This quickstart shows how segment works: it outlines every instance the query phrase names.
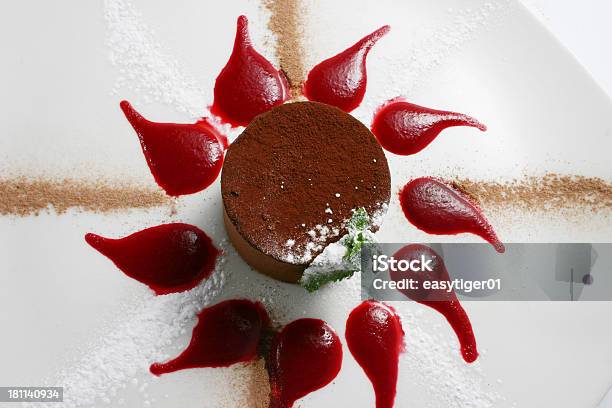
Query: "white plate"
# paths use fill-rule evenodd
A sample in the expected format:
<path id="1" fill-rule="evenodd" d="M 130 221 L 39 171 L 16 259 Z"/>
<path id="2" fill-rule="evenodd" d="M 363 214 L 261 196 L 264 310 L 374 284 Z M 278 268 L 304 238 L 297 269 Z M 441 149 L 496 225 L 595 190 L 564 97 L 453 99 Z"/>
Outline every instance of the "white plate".
<path id="1" fill-rule="evenodd" d="M 155 298 L 146 288 L 124 276 L 82 240 L 88 230 L 115 237 L 173 219 L 199 225 L 219 243 L 225 239 L 218 182 L 203 193 L 181 199 L 178 214 L 171 217 L 167 210 L 133 211 L 109 215 L 78 213 L 21 218 L 0 217 L 0 385 L 56 385 L 69 387 L 66 406 L 102 404 L 106 398 L 112 406 L 240 406 L 248 369 L 189 370 L 153 379 L 146 369 L 150 362 L 176 355 L 189 339 L 194 314 L 204 303 L 235 296 L 261 297 L 281 323 L 303 315 L 325 318 L 342 334 L 346 315 L 358 301 L 355 280 L 328 288 L 311 297 L 299 288 L 274 282 L 249 270 L 234 253 L 216 278 L 192 293 Z M 306 1 L 311 11 L 306 30 L 309 40 L 309 65 L 335 53 L 382 24 L 392 24 L 392 32 L 378 44 L 368 59 L 369 84 L 366 99 L 355 115 L 369 124 L 374 108 L 386 99 L 402 94 L 418 104 L 471 113 L 489 126 L 487 134 L 460 128 L 449 129 L 424 151 L 413 157 L 389 156 L 395 190 L 416 175 L 461 175 L 477 178 L 506 178 L 549 171 L 612 178 L 612 103 L 571 56 L 521 5 L 512 1 L 350 1 L 318 2 Z M 228 0 L 222 2 L 188 1 L 170 3 L 138 1 L 124 9 L 125 1 L 89 2 L 73 0 L 62 2 L 14 2 L 4 5 L 0 20 L 0 43 L 4 57 L 0 69 L 0 155 L 0 172 L 131 179 L 154 185 L 134 135 L 118 109 L 119 99 L 127 98 L 148 117 L 162 121 L 186 121 L 201 113 L 211 101 L 214 78 L 225 63 L 233 41 L 236 16 L 248 14 L 255 43 L 262 53 L 275 61 L 265 23 L 267 17 L 256 2 Z M 478 363 L 468 367 L 461 361 L 453 335 L 441 317 L 413 303 L 397 305 L 404 318 L 408 347 L 402 359 L 397 406 L 440 407 L 461 406 L 594 407 L 612 381 L 612 303 L 475 303 L 466 304 L 483 354 Z M 611 221 L 595 216 L 579 223 L 518 213 L 513 220 L 491 218 L 504 241 L 609 241 L 612 237 Z M 343 369 L 333 384 L 304 398 L 300 406 L 373 406 L 372 388 L 346 349 Z M 405 222 L 395 198 L 380 235 L 382 240 L 433 240 Z"/>

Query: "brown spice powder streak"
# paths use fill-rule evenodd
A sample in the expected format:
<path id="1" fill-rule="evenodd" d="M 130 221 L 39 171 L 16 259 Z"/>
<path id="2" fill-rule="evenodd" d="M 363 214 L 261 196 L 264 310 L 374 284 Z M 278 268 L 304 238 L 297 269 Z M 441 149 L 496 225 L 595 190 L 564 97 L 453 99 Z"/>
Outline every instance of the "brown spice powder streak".
<path id="1" fill-rule="evenodd" d="M 271 15 L 268 25 L 269 30 L 277 36 L 276 53 L 280 63 L 281 69 L 287 77 L 293 98 L 299 97 L 302 93 L 302 84 L 306 77 L 304 57 L 303 26 L 301 19 L 304 14 L 300 5 L 300 0 L 264 0 L 264 6 L 270 11 Z"/>
<path id="2" fill-rule="evenodd" d="M 454 186 L 475 199 L 483 209 L 497 209 L 512 208 L 529 211 L 558 212 L 563 212 L 564 214 L 592 212 L 606 212 L 612 210 L 612 182 L 595 177 L 589 177 L 574 175 L 562 175 L 550 173 L 542 176 L 528 176 L 522 179 L 512 180 L 507 182 L 483 181 L 477 181 L 466 179 L 456 179 L 451 181 Z"/>
<path id="3" fill-rule="evenodd" d="M 270 384 L 265 361 L 262 357 L 257 360 L 243 365 L 236 365 L 231 368 L 229 373 L 228 380 L 229 386 L 232 391 L 222 403 L 222 408 L 232 408 L 236 407 L 247 408 L 269 408 L 270 404 Z"/>
<path id="4" fill-rule="evenodd" d="M 64 213 L 70 208 L 101 213 L 137 208 L 143 209 L 164 206 L 173 206 L 174 202 L 161 191 L 118 182 L 104 181 L 89 182 L 84 180 L 66 179 L 55 180 L 51 179 L 18 177 L 10 179 L 0 179 L 0 215 L 12 215 L 19 216 L 36 215 L 52 207 L 58 215 Z"/>

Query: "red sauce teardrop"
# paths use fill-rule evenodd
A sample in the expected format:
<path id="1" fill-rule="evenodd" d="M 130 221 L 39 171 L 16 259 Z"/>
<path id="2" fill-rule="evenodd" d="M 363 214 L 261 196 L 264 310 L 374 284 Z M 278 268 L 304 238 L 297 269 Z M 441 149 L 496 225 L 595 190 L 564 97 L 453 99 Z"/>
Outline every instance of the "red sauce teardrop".
<path id="1" fill-rule="evenodd" d="M 216 80 L 214 91 L 214 102 L 211 108 L 211 112 L 233 126 L 247 126 L 254 117 L 286 101 L 289 97 L 287 81 L 283 73 L 276 68 L 253 48 L 248 31 L 248 21 L 246 16 L 239 16 L 237 24 L 237 31 L 233 51 L 227 63 Z"/>
<path id="2" fill-rule="evenodd" d="M 440 289 L 423 289 L 423 281 L 450 281 L 449 275 L 442 258 L 432 249 L 427 246 L 418 244 L 411 244 L 403 247 L 392 256 L 397 260 L 420 260 L 422 256 L 433 261 L 431 265 L 431 271 L 424 271 L 414 272 L 409 270 L 405 271 L 392 270 L 390 274 L 392 279 L 397 282 L 406 279 L 412 279 L 418 283 L 418 289 L 397 289 L 409 298 L 432 308 L 442 314 L 447 320 L 454 331 L 460 343 L 462 357 L 468 363 L 475 361 L 478 356 L 476 341 L 469 317 L 458 300 L 454 291 L 450 292 Z"/>
<path id="3" fill-rule="evenodd" d="M 399 98 L 390 101 L 381 106 L 375 115 L 371 128 L 382 147 L 391 152 L 400 155 L 410 155 L 421 151 L 437 137 L 441 131 L 449 127 L 458 126 L 468 126 L 477 128 L 482 131 L 486 131 L 486 126 L 470 116 L 455 112 L 436 110 L 410 103 Z"/>
<path id="4" fill-rule="evenodd" d="M 404 334 L 400 319 L 393 309 L 383 303 L 375 301 L 365 301 L 353 310 L 350 314 L 346 324 L 346 339 L 348 347 L 355 359 L 363 369 L 373 385 L 376 397 L 376 408 L 391 408 L 394 404 L 398 374 L 399 356 L 404 347 Z"/>
<path id="5" fill-rule="evenodd" d="M 365 94 L 367 81 L 366 58 L 369 52 L 376 42 L 390 30 L 390 26 L 384 26 L 368 35 L 346 50 L 316 65 L 309 73 L 303 87 L 304 95 L 310 100 L 324 103 L 335 106 L 347 112 L 354 110 L 362 101 Z"/>
<path id="6" fill-rule="evenodd" d="M 314 391 L 323 387 L 332 381 L 340 371 L 342 360 L 342 346 L 339 338 L 333 329 L 324 321 L 317 319 L 306 318 L 294 321 L 283 328 L 281 332 L 277 334 L 272 343 L 269 356 L 268 367 L 271 389 L 271 397 L 270 408 L 291 408 L 295 401 Z"/>
<path id="7" fill-rule="evenodd" d="M 254 360 L 258 355 L 259 345 L 262 335 L 268 329 L 270 321 L 267 312 L 261 304 L 246 300 L 235 300 L 226 301 L 204 309 L 198 315 L 198 323 L 193 329 L 191 341 L 187 348 L 176 358 L 164 363 L 155 363 L 151 365 L 150 370 L 156 376 L 184 369 L 211 367 L 227 367 L 240 362 L 246 362 Z"/>
<path id="8" fill-rule="evenodd" d="M 171 223 L 149 228 L 119 239 L 106 238 L 92 233 L 85 234 L 85 239 L 87 243 L 114 262 L 116 266 L 128 276 L 147 285 L 158 295 L 184 291 L 195 287 L 204 279 L 210 276 L 214 270 L 216 260 L 220 252 L 205 233 L 195 226 L 179 223 Z"/>
<path id="9" fill-rule="evenodd" d="M 175 196 L 195 193 L 204 189 L 214 182 L 221 170 L 224 156 L 223 137 L 207 121 L 203 120 L 193 124 L 158 123 L 147 120 L 134 109 L 128 101 L 121 101 L 120 106 L 128 120 L 136 132 L 140 141 L 143 152 L 151 172 L 159 186 L 163 188 L 168 195 Z"/>
<path id="10" fill-rule="evenodd" d="M 492 244 L 496 251 L 503 253 L 505 248 L 482 212 L 469 198 L 463 195 L 460 191 L 432 178 L 425 177 L 416 179 L 406 184 L 400 192 L 400 201 L 402 209 L 407 219 L 418 228 L 428 233 L 435 234 L 447 234 L 470 233 L 476 234 Z"/>

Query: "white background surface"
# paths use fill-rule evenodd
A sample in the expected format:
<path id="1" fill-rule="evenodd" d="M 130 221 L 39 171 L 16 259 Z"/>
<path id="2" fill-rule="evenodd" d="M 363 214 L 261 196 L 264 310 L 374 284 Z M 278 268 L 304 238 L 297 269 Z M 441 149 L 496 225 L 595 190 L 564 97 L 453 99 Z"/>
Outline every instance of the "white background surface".
<path id="1" fill-rule="evenodd" d="M 587 70 L 606 92 L 612 97 L 612 47 L 611 43 L 612 35 L 612 25 L 610 21 L 612 14 L 612 1 L 606 0 L 561 1 L 551 0 L 521 0 L 540 20 L 568 49 Z M 612 408 L 612 388 L 601 403 L 600 408 Z"/>
<path id="2" fill-rule="evenodd" d="M 612 96 L 612 46 L 610 41 L 612 37 L 612 25 L 610 21 L 612 14 L 612 1 L 606 0 L 584 0 L 580 1 L 566 0 L 521 0 L 530 10 L 576 58 L 587 70 L 598 84 L 606 91 L 608 95 Z M 612 388 L 599 407 L 612 408 Z"/>
<path id="3" fill-rule="evenodd" d="M 585 67 L 599 84 L 607 91 L 608 95 L 612 95 L 612 48 L 611 44 L 612 34 L 612 0 L 521 0 L 575 56 Z"/>

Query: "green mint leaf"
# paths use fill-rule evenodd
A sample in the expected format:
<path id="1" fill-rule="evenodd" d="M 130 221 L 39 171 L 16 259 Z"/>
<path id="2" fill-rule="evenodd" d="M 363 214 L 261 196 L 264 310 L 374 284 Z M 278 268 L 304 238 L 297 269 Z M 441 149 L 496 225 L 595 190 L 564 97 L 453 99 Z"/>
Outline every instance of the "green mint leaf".
<path id="1" fill-rule="evenodd" d="M 370 219 L 365 208 L 362 207 L 355 210 L 351 218 L 347 224 L 348 233 L 339 243 L 347 249 L 342 257 L 342 262 L 338 262 L 338 270 L 322 271 L 308 274 L 303 276 L 299 283 L 309 292 L 313 292 L 330 283 L 339 281 L 351 277 L 355 272 L 360 271 L 360 259 L 359 257 L 363 244 L 374 242 L 371 234 L 368 230 L 370 223 Z"/>
<path id="2" fill-rule="evenodd" d="M 321 288 L 321 287 L 333 282 L 337 282 L 350 277 L 354 274 L 355 270 L 340 270 L 329 273 L 316 275 L 312 277 L 306 281 L 301 281 L 302 286 L 310 293 L 314 292 Z"/>
<path id="3" fill-rule="evenodd" d="M 361 207 L 356 209 L 353 214 L 347 225 L 350 234 L 352 232 L 360 232 L 364 231 L 369 227 L 370 223 L 370 219 L 365 208 Z"/>

